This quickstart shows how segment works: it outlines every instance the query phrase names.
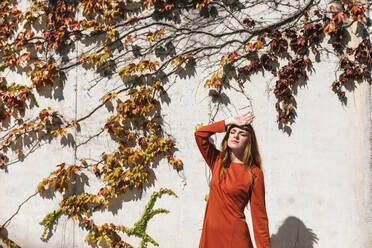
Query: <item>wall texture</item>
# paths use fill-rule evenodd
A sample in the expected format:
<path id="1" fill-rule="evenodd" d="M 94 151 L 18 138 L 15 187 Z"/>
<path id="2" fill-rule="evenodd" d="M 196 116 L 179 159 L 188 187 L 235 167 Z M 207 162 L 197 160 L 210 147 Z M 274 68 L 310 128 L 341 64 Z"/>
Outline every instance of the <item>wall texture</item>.
<path id="1" fill-rule="evenodd" d="M 314 64 L 314 69 L 306 83 L 298 87 L 297 98 L 297 118 L 289 133 L 278 129 L 275 119 L 275 100 L 272 90 L 276 80 L 271 75 L 259 73 L 251 78 L 242 91 L 232 88 L 223 91 L 229 101 L 219 105 L 211 101 L 207 89 L 203 88 L 203 79 L 210 74 L 198 69 L 195 77 L 180 79 L 166 90 L 173 100 L 161 104 L 165 131 L 174 137 L 179 150 L 176 154 L 184 163 L 184 171 L 177 172 L 162 159 L 154 169 L 152 179 L 142 191 L 133 191 L 120 198 L 108 211 L 94 213 L 93 217 L 98 224 L 108 222 L 130 226 L 138 220 L 152 193 L 162 187 L 171 188 L 179 198 L 165 195 L 157 201 L 155 207 L 169 209 L 170 213 L 156 215 L 150 222 L 146 232 L 165 248 L 177 247 L 182 248 L 198 247 L 206 203 L 203 196 L 208 193 L 211 174 L 196 146 L 193 135 L 196 125 L 202 122 L 206 124 L 240 114 L 251 108 L 256 116 L 253 125 L 256 131 L 262 157 L 265 177 L 267 210 L 273 248 L 326 248 L 330 247 L 361 248 L 372 247 L 372 215 L 371 211 L 372 191 L 371 117 L 372 109 L 371 100 L 372 88 L 366 83 L 358 84 L 354 91 L 345 93 L 348 99 L 346 106 L 342 104 L 330 88 L 338 58 L 329 55 L 321 58 L 320 62 Z M 110 109 L 105 108 L 95 112 L 93 117 L 81 125 L 81 131 L 70 138 L 82 146 L 75 147 L 66 140 L 64 147 L 57 141 L 40 143 L 23 161 L 13 164 L 5 171 L 0 171 L 0 223 L 4 222 L 19 210 L 7 228 L 10 238 L 23 247 L 87 247 L 84 238 L 86 234 L 72 219 L 61 218 L 53 235 L 48 242 L 41 241 L 42 227 L 39 223 L 47 213 L 57 208 L 62 195 L 56 194 L 43 198 L 38 195 L 23 203 L 27 198 L 35 193 L 37 184 L 60 162 L 74 163 L 79 158 L 88 157 L 100 151 L 111 151 L 114 145 L 109 137 L 100 135 L 89 140 L 89 145 L 84 145 L 85 141 L 100 131 Z M 114 88 L 121 83 L 117 77 L 93 87 L 94 75 L 88 71 L 77 68 L 68 73 L 67 83 L 58 91 L 48 92 L 61 100 L 55 101 L 47 97 L 39 100 L 40 105 L 49 106 L 65 114 L 67 118 L 76 119 L 93 109 L 105 90 Z M 83 187 L 89 192 L 95 192 L 103 185 L 91 174 L 87 174 L 86 179 L 89 183 L 80 182 L 72 190 L 80 193 Z M 245 211 L 252 238 L 253 234 L 249 206 Z M 213 135 L 213 140 L 218 148 L 224 134 Z M 139 246 L 139 239 L 123 235 L 125 240 Z M 21 78 L 21 75 L 14 74 L 14 79 Z"/>

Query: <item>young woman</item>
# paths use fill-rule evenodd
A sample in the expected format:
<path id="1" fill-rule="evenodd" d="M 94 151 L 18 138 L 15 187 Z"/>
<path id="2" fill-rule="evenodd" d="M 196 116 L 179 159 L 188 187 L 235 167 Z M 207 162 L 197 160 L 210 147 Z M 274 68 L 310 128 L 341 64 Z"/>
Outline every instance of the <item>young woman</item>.
<path id="1" fill-rule="evenodd" d="M 195 139 L 201 153 L 211 170 L 212 174 L 209 196 L 205 212 L 202 232 L 200 240 L 199 248 L 253 248 L 247 224 L 245 220 L 244 209 L 250 199 L 251 214 L 253 226 L 254 236 L 257 248 L 270 248 L 270 239 L 265 202 L 265 194 L 264 177 L 261 167 L 261 160 L 254 130 L 250 124 L 254 117 L 250 112 L 246 114 L 219 121 L 200 128 L 195 132 Z M 209 141 L 209 137 L 217 132 L 226 132 L 221 145 L 221 151 L 217 150 Z"/>

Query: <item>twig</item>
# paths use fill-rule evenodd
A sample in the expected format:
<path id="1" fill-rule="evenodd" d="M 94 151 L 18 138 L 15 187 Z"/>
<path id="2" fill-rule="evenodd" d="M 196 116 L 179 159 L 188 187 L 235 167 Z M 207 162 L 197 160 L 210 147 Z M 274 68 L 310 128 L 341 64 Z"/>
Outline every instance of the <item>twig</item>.
<path id="1" fill-rule="evenodd" d="M 38 192 L 36 192 L 30 196 L 18 206 L 17 210 L 9 219 L 5 221 L 5 223 L 0 226 L 0 229 L 7 227 L 5 226 L 8 225 L 13 218 L 13 217 L 17 215 L 21 207 L 29 200 L 38 194 Z"/>

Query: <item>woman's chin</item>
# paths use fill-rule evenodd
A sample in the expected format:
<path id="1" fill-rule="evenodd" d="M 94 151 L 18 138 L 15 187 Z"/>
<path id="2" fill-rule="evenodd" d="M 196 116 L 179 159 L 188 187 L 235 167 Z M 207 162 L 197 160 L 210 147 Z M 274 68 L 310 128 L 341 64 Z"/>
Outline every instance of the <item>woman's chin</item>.
<path id="1" fill-rule="evenodd" d="M 228 147 L 233 150 L 236 149 L 240 148 L 239 147 L 239 144 L 235 143 L 230 143 L 232 144 L 228 144 Z"/>

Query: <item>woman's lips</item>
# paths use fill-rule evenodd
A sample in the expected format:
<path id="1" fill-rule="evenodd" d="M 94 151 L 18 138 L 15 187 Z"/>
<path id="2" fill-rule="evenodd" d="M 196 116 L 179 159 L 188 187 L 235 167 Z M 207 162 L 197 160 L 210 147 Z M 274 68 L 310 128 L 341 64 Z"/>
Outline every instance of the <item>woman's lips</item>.
<path id="1" fill-rule="evenodd" d="M 232 143 L 240 143 L 237 141 L 232 141 Z"/>

